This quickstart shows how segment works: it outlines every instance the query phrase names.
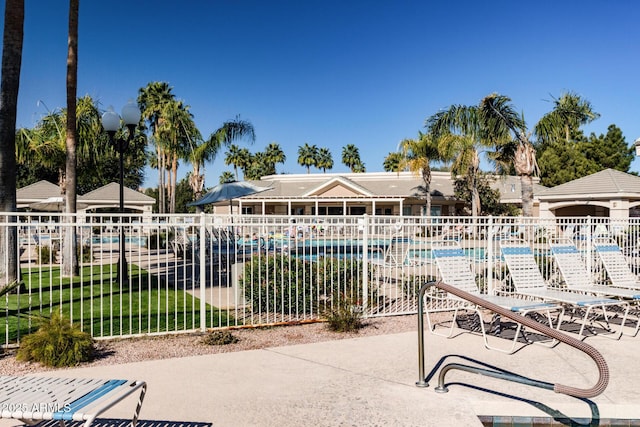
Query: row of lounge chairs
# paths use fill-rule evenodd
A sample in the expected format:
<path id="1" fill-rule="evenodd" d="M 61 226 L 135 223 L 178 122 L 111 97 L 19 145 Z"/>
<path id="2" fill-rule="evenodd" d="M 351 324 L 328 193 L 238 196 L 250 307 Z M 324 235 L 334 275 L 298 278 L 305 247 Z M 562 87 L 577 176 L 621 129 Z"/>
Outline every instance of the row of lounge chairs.
<path id="1" fill-rule="evenodd" d="M 624 334 L 637 336 L 640 321 L 634 319 L 635 327 L 628 328 L 628 318 L 630 307 L 640 304 L 640 284 L 636 275 L 631 271 L 621 250 L 614 241 L 607 239 L 594 240 L 594 247 L 608 276 L 610 284 L 596 283 L 592 281 L 579 251 L 571 240 L 566 238 L 554 240 L 549 243 L 550 252 L 561 276 L 562 287 L 549 286 L 541 273 L 531 246 L 525 240 L 512 238 L 499 241 L 501 261 L 507 266 L 510 289 L 502 291 L 499 295 L 481 294 L 469 260 L 458 243 L 454 241 L 434 241 L 431 245 L 431 253 L 439 272 L 442 281 L 523 316 L 534 316 L 538 320 L 543 319 L 551 327 L 568 329 L 567 319 L 578 324 L 577 335 L 584 339 L 587 330 L 591 333 L 606 330 L 605 336 L 617 339 Z M 483 335 L 486 348 L 512 353 L 521 337 L 530 342 L 520 325 L 515 326 L 515 333 L 510 348 L 499 348 L 489 344 L 487 335 L 495 330 L 500 321 L 494 316 L 489 326 L 485 326 L 482 316 L 483 308 L 452 295 L 432 294 L 427 296 L 426 312 L 430 331 L 439 335 L 452 336 L 460 311 L 474 312 L 479 320 L 474 326 Z M 443 311 L 452 311 L 453 315 L 448 332 L 444 334 L 437 330 L 438 323 L 431 321 L 431 314 Z"/>

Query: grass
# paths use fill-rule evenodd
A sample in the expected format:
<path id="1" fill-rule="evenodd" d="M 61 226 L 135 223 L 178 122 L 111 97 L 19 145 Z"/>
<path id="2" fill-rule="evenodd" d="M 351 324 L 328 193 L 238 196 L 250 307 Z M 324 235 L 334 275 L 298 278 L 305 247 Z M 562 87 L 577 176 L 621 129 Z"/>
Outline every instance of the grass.
<path id="1" fill-rule="evenodd" d="M 99 337 L 190 330 L 200 327 L 200 300 L 185 291 L 159 281 L 157 277 L 133 264 L 129 265 L 129 283 L 121 290 L 117 275 L 117 265 L 90 265 L 82 267 L 79 276 L 72 279 L 61 277 L 59 268 L 31 268 L 22 270 L 22 278 L 25 285 L 19 294 L 9 294 L 4 297 L 4 307 L 0 309 L 0 320 L 4 325 L 5 343 L 16 342 L 20 337 L 37 330 L 41 319 L 48 318 L 53 311 L 59 311 L 94 337 Z M 207 327 L 225 326 L 230 320 L 227 313 L 207 304 L 206 309 Z"/>

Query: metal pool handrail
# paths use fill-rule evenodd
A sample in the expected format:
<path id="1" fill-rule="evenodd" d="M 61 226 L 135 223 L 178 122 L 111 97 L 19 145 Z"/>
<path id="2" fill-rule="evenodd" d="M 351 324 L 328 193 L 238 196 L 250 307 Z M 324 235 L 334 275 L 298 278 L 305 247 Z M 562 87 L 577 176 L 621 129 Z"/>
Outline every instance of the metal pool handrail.
<path id="1" fill-rule="evenodd" d="M 596 363 L 599 373 L 599 379 L 593 387 L 585 389 L 559 384 L 553 384 L 553 391 L 580 398 L 590 398 L 600 395 L 607 387 L 610 376 L 608 365 L 601 354 L 593 347 L 579 340 L 531 319 L 512 312 L 506 309 L 489 302 L 478 296 L 470 294 L 455 287 L 439 281 L 424 284 L 419 290 L 418 311 L 418 347 L 419 369 L 419 380 L 416 385 L 422 387 L 429 386 L 425 380 L 424 341 L 424 294 L 429 287 L 434 286 L 468 301 L 521 324 L 526 327 L 571 346 L 585 353 Z M 457 364 L 451 364 L 442 368 L 440 378 L 440 389 L 443 390 L 444 374 L 451 369 L 460 369 L 484 375 L 497 377 L 494 371 Z M 521 382 L 523 377 L 513 374 L 504 373 L 498 376 L 503 379 L 516 382 Z M 551 388 L 549 383 L 545 383 L 531 380 L 526 384 L 547 388 Z"/>

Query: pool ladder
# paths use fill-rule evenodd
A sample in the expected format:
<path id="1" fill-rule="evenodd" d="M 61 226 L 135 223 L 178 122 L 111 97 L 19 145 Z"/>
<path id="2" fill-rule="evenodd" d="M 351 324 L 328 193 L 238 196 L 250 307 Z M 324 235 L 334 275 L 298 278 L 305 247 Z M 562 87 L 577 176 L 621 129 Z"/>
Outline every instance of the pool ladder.
<path id="1" fill-rule="evenodd" d="M 438 386 L 434 389 L 439 392 L 448 392 L 444 382 L 446 373 L 451 370 L 455 369 L 533 386 L 580 398 L 591 398 L 599 395 L 606 389 L 610 377 L 608 365 L 601 354 L 593 347 L 579 340 L 531 319 L 512 312 L 485 300 L 479 296 L 471 294 L 443 282 L 438 281 L 424 284 L 419 290 L 418 311 L 418 341 L 419 381 L 415 383 L 419 387 L 429 387 L 425 377 L 424 344 L 424 295 L 427 289 L 433 286 L 445 291 L 514 321 L 528 328 L 573 347 L 587 354 L 596 363 L 599 373 L 599 379 L 593 387 L 585 389 L 533 380 L 519 375 L 499 370 L 487 369 L 456 363 L 447 364 L 439 371 Z"/>

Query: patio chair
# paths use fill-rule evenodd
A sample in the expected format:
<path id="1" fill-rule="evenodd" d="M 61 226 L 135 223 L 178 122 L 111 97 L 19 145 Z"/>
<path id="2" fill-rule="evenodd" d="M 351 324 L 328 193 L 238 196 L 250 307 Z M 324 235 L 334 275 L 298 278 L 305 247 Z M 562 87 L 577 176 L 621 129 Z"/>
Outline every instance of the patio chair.
<path id="1" fill-rule="evenodd" d="M 0 418 L 19 420 L 30 425 L 40 421 L 58 421 L 63 427 L 66 421 L 84 421 L 84 427 L 89 427 L 98 416 L 139 389 L 140 393 L 132 421 L 130 426 L 135 427 L 146 391 L 146 385 L 145 381 L 38 377 L 34 376 L 0 376 Z"/>
<path id="2" fill-rule="evenodd" d="M 376 266 L 376 278 L 386 283 L 388 279 L 398 279 L 402 280 L 404 277 L 404 266 L 409 265 L 407 260 L 410 247 L 412 243 L 410 239 L 406 238 L 393 238 L 380 258 L 372 258 L 370 261 L 371 265 Z"/>
<path id="3" fill-rule="evenodd" d="M 594 333 L 592 326 L 597 319 L 602 317 L 606 329 L 610 330 L 609 322 L 612 315 L 607 312 L 607 308 L 614 311 L 616 317 L 621 308 L 624 312 L 619 331 L 612 337 L 616 339 L 620 338 L 629 310 L 629 303 L 625 301 L 588 295 L 564 290 L 550 289 L 547 285 L 539 269 L 532 251 L 528 243 L 520 239 L 513 239 L 500 242 L 501 253 L 508 268 L 513 285 L 517 294 L 530 298 L 560 303 L 571 309 L 573 314 L 582 314 L 578 336 L 583 337 L 584 330 L 588 327 Z M 595 312 L 598 308 L 602 310 L 601 316 L 597 316 Z"/>
<path id="4" fill-rule="evenodd" d="M 551 315 L 552 310 L 558 312 L 558 322 L 561 320 L 563 309 L 561 305 L 530 301 L 507 296 L 481 294 L 475 281 L 474 275 L 471 269 L 471 264 L 460 245 L 452 241 L 433 241 L 431 253 L 440 273 L 442 281 L 499 306 L 524 316 L 533 313 L 543 314 L 552 328 L 553 322 Z M 463 300 L 456 296 L 447 294 L 444 298 L 449 298 L 461 304 L 452 304 L 454 313 L 449 334 L 443 335 L 451 338 L 459 310 L 474 311 L 480 320 L 479 327 L 483 337 L 486 348 L 512 354 L 518 342 L 518 338 L 522 336 L 528 344 L 535 341 L 529 340 L 522 329 L 522 324 L 517 323 L 511 347 L 507 350 L 490 345 L 487 334 L 493 332 L 494 324 L 498 326 L 496 333 L 501 329 L 500 317 L 495 315 L 487 332 L 482 317 L 481 307 Z M 427 311 L 427 320 L 431 332 L 439 335 L 432 326 L 429 309 Z M 550 346 L 556 345 L 557 340 L 552 340 Z M 435 311 L 444 311 L 440 308 Z"/>
<path id="5" fill-rule="evenodd" d="M 564 238 L 560 239 L 555 239 L 549 242 L 550 249 L 563 280 L 568 290 L 584 293 L 607 297 L 611 297 L 629 300 L 636 306 L 640 303 L 640 290 L 623 288 L 612 285 L 597 284 L 593 282 L 587 269 L 583 261 L 581 253 L 578 250 L 572 240 Z M 636 321 L 636 326 L 632 336 L 637 335 L 640 325 L 640 321 Z"/>
<path id="6" fill-rule="evenodd" d="M 594 241 L 594 247 L 598 256 L 602 263 L 613 286 L 639 290 L 640 288 L 640 282 L 637 275 L 631 269 L 624 254 L 619 246 L 613 239 L 607 238 L 599 238 Z"/>

